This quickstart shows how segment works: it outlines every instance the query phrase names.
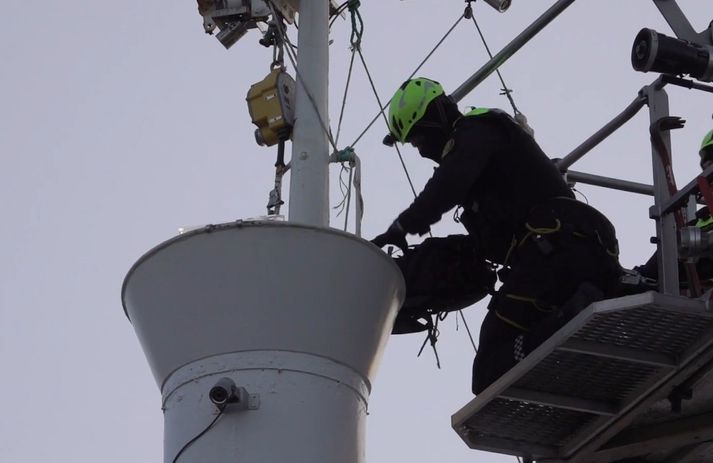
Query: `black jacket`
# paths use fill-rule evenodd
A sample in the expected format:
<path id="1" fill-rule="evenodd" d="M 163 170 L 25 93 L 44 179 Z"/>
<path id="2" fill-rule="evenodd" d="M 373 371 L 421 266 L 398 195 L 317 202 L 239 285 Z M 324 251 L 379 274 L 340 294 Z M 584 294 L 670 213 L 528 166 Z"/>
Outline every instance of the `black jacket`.
<path id="1" fill-rule="evenodd" d="M 487 113 L 475 116 L 465 116 L 457 121 L 439 166 L 423 190 L 409 207 L 399 215 L 397 220 L 407 233 L 425 234 L 431 225 L 439 221 L 443 214 L 456 206 L 464 207 L 461 220 L 469 232 L 474 237 L 481 252 L 492 261 L 502 263 L 513 236 L 521 229 L 529 212 L 534 206 L 556 197 L 573 198 L 573 194 L 552 161 L 545 155 L 534 139 L 524 132 L 511 117 L 504 113 L 492 110 Z"/>

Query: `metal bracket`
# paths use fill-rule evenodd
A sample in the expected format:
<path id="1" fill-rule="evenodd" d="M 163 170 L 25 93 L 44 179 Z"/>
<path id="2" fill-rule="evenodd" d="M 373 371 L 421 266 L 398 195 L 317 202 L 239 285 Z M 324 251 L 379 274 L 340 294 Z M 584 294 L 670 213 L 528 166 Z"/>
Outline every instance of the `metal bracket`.
<path id="1" fill-rule="evenodd" d="M 675 0 L 652 0 L 673 31 L 678 38 L 697 43 L 704 34 L 697 34 L 685 15 L 680 8 Z"/>
<path id="2" fill-rule="evenodd" d="M 695 31 L 685 15 L 680 8 L 675 0 L 653 0 L 656 6 L 664 17 L 667 22 L 678 38 L 703 45 L 713 45 L 713 21 L 708 28 L 699 33 Z"/>
<path id="3" fill-rule="evenodd" d="M 260 408 L 260 395 L 258 394 L 248 394 L 248 409 L 251 410 L 256 410 Z"/>
<path id="4" fill-rule="evenodd" d="M 248 393 L 244 387 L 238 387 L 236 391 L 238 399 L 233 402 L 230 402 L 229 405 L 232 409 L 237 411 L 252 410 L 256 410 L 260 408 L 260 397 L 258 393 L 252 394 Z"/>

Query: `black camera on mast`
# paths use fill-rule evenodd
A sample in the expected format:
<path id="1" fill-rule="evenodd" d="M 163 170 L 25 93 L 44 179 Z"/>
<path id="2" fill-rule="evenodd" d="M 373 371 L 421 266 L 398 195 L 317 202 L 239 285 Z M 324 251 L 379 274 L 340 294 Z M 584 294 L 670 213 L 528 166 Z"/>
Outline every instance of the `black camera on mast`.
<path id="1" fill-rule="evenodd" d="M 686 74 L 698 80 L 708 82 L 713 81 L 713 47 L 676 38 L 673 38 L 644 27 L 636 36 L 632 49 L 631 57 L 633 68 L 638 71 L 645 72 L 656 72 L 666 74 L 679 75 Z"/>

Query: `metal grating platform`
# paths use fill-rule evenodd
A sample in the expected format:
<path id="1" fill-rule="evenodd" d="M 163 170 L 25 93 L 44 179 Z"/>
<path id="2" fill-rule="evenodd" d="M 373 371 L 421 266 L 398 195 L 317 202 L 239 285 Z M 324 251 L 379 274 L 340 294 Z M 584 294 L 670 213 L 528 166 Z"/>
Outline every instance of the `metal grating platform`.
<path id="1" fill-rule="evenodd" d="M 525 443 L 538 446 L 543 445 L 553 448 L 564 443 L 573 428 L 585 423 L 592 417 L 585 413 L 528 402 L 501 398 L 496 398 L 482 408 L 482 416 L 465 421 L 471 436 L 478 435 L 483 438 L 511 439 L 513 434 L 521 436 L 520 440 Z"/>
<path id="2" fill-rule="evenodd" d="M 704 378 L 713 368 L 713 310 L 704 301 L 651 292 L 599 302 L 591 305 L 537 349 L 452 417 L 453 427 L 471 448 L 520 456 L 544 462 L 615 462 L 634 456 L 645 456 L 640 443 L 635 445 L 626 440 L 627 432 L 637 436 L 644 427 L 652 433 L 671 420 L 671 404 L 666 398 L 688 381 L 693 386 L 692 378 Z M 700 444 L 713 439 L 713 427 L 706 424 L 705 429 L 676 442 L 667 442 L 668 449 L 659 448 L 646 450 L 651 459 L 642 461 L 674 461 L 669 450 L 681 447 L 682 452 L 692 445 L 687 454 L 707 452 Z M 696 409 L 688 410 L 693 414 L 709 408 L 713 417 L 713 395 L 705 393 L 699 396 Z M 689 420 L 708 424 L 708 419 L 692 416 Z M 664 460 L 655 459 L 656 452 L 667 455 Z"/>
<path id="3" fill-rule="evenodd" d="M 628 396 L 640 384 L 648 378 L 656 374 L 660 367 L 650 365 L 636 364 L 622 360 L 592 356 L 588 356 L 583 359 L 584 354 L 564 351 L 555 351 L 516 382 L 515 387 L 533 391 L 553 394 L 570 395 L 575 391 L 578 398 L 583 399 L 610 402 L 615 405 Z M 586 388 L 582 382 L 586 378 Z"/>

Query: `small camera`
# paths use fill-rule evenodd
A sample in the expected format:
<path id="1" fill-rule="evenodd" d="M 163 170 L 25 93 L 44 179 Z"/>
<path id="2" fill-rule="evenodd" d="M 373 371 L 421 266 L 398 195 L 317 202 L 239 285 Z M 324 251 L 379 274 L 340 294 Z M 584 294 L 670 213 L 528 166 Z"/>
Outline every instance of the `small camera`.
<path id="1" fill-rule="evenodd" d="M 666 36 L 651 29 L 644 28 L 637 34 L 632 48 L 631 57 L 632 65 L 635 70 L 643 72 L 656 72 L 665 74 L 678 75 L 686 74 L 701 81 L 713 81 L 713 47 Z"/>
<path id="2" fill-rule="evenodd" d="M 221 411 L 230 406 L 230 411 L 253 410 L 258 409 L 260 404 L 259 394 L 249 394 L 244 387 L 238 387 L 232 379 L 227 377 L 223 377 L 217 381 L 210 390 L 208 395 L 211 402 Z"/>
<path id="3" fill-rule="evenodd" d="M 225 377 L 219 380 L 210 390 L 209 395 L 210 400 L 217 406 L 221 407 L 226 405 L 229 403 L 235 403 L 240 401 L 240 392 L 232 379 Z"/>

